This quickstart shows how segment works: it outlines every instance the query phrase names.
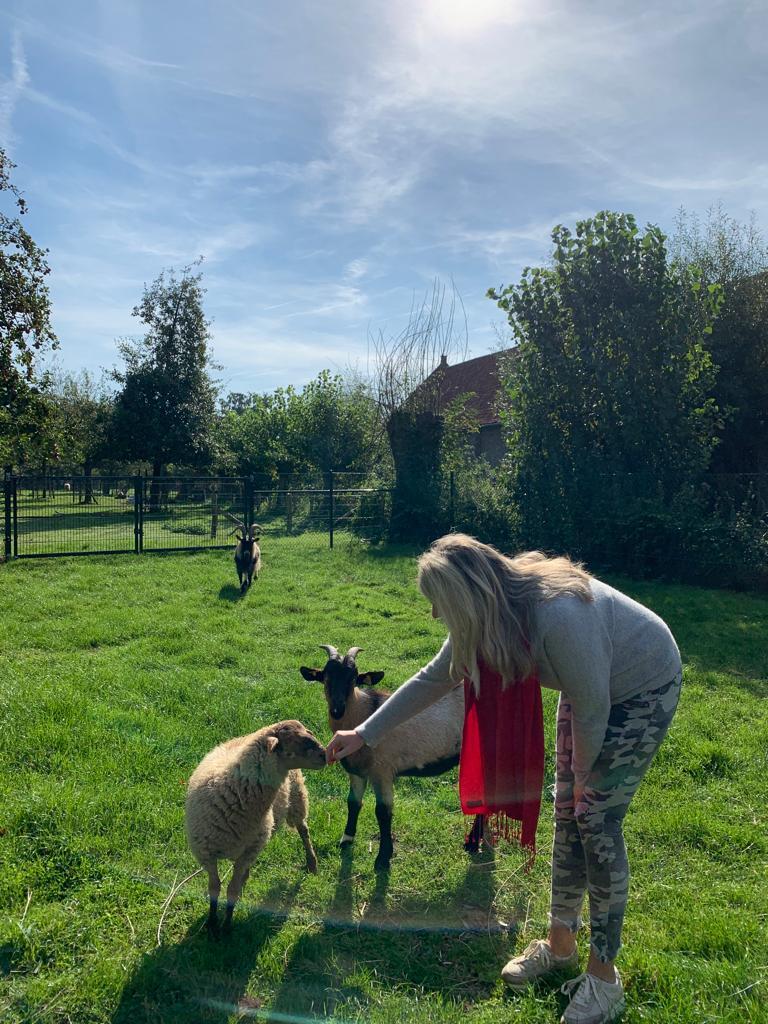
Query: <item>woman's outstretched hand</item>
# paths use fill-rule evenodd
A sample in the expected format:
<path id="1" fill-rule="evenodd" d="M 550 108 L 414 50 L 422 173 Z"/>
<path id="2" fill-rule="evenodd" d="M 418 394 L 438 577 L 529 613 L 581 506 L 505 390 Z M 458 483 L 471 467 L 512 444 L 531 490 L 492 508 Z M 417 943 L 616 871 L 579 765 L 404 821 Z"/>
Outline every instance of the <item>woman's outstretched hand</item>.
<path id="1" fill-rule="evenodd" d="M 326 760 L 329 765 L 354 753 L 360 749 L 364 744 L 363 739 L 353 730 L 343 730 L 335 733 L 332 739 L 326 749 Z"/>

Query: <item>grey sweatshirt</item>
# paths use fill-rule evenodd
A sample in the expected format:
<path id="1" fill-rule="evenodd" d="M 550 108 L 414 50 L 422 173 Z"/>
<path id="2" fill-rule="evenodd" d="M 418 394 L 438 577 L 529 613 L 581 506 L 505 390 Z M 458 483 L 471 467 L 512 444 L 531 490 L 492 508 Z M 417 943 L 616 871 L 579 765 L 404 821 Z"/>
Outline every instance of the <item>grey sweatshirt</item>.
<path id="1" fill-rule="evenodd" d="M 681 669 L 680 653 L 668 626 L 654 612 L 606 584 L 591 578 L 590 583 L 594 599 L 591 603 L 574 596 L 563 596 L 538 603 L 539 643 L 534 655 L 541 685 L 561 691 L 571 704 L 573 748 L 572 765 L 577 786 L 582 787 L 603 745 L 611 706 L 671 681 Z M 450 677 L 451 643 L 449 636 L 434 659 L 399 688 L 384 704 L 356 730 L 369 746 L 376 746 L 388 732 L 430 705 L 457 685 Z"/>

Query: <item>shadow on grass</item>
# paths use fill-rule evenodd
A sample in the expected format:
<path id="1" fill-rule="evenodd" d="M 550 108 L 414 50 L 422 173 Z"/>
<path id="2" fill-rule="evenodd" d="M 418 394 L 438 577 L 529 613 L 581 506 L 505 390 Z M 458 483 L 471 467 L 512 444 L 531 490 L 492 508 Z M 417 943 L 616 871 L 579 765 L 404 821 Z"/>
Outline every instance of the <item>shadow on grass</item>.
<path id="1" fill-rule="evenodd" d="M 246 988 L 260 951 L 272 941 L 284 925 L 303 879 L 298 879 L 289 884 L 287 880 L 271 889 L 258 910 L 250 914 L 236 912 L 231 933 L 218 940 L 210 940 L 204 927 L 206 917 L 199 918 L 179 943 L 165 945 L 145 955 L 124 989 L 111 1024 L 190 1024 L 223 1024 L 247 1005 Z"/>
<path id="2" fill-rule="evenodd" d="M 448 901 L 438 906 L 431 900 L 416 897 L 402 901 L 395 909 L 388 909 L 389 872 L 378 872 L 367 901 L 355 908 L 353 854 L 344 850 L 335 893 L 320 929 L 302 934 L 293 948 L 279 988 L 266 1014 L 267 1020 L 283 1021 L 287 1018 L 309 1020 L 334 1017 L 338 1020 L 365 1017 L 370 1008 L 370 985 L 384 991 L 411 986 L 416 993 L 432 992 L 451 1000 L 473 1000 L 487 997 L 495 988 L 507 948 L 507 930 L 493 914 L 493 897 L 495 888 L 493 855 L 477 857 L 467 865 L 465 876 Z"/>
<path id="3" fill-rule="evenodd" d="M 225 584 L 220 590 L 218 595 L 219 599 L 234 603 L 240 600 L 241 594 L 240 587 L 233 584 Z"/>

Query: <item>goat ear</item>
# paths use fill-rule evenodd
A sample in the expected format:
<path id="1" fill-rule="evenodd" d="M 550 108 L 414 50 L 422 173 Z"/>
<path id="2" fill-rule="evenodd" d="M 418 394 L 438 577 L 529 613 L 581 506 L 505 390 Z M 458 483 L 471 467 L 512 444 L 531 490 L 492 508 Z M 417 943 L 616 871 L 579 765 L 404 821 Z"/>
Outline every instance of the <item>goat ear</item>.
<path id="1" fill-rule="evenodd" d="M 373 671 L 358 675 L 357 683 L 364 685 L 371 686 L 375 685 L 381 681 L 385 674 L 384 671 Z"/>
<path id="2" fill-rule="evenodd" d="M 323 671 L 320 669 L 301 666 L 300 669 L 300 673 L 305 680 L 309 682 L 322 682 L 323 678 Z"/>
<path id="3" fill-rule="evenodd" d="M 278 737 L 274 736 L 268 736 L 266 739 L 266 749 L 268 753 L 272 753 L 279 745 L 279 741 Z"/>

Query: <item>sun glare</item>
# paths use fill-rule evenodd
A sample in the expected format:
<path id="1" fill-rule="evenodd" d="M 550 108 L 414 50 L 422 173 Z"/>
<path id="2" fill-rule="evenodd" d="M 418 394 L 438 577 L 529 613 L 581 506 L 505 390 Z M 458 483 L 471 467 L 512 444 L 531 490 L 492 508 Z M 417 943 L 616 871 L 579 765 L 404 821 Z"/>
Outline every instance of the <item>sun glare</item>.
<path id="1" fill-rule="evenodd" d="M 519 5 L 513 0 L 427 0 L 424 10 L 427 17 L 432 24 L 447 34 L 456 35 L 479 33 L 495 24 L 506 24 L 519 19 Z"/>

